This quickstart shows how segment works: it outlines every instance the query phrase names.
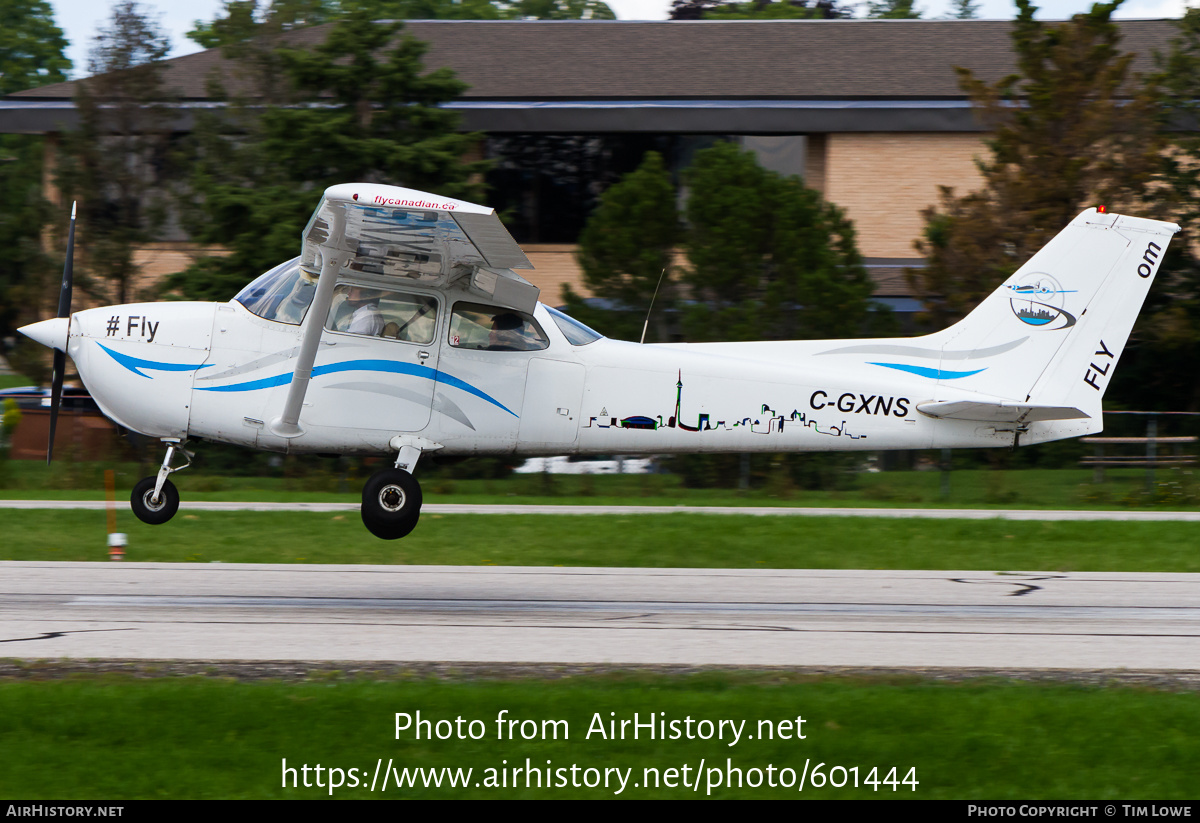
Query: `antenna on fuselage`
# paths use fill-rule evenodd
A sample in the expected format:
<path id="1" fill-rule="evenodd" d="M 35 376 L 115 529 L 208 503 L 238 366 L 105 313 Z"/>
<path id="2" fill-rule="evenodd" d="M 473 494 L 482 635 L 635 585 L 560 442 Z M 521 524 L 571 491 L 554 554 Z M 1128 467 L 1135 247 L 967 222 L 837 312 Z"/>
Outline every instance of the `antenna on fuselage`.
<path id="1" fill-rule="evenodd" d="M 643 345 L 648 327 L 648 324 L 654 303 L 656 299 L 662 280 L 665 274 L 665 266 L 661 273 L 649 306 L 640 341 L 639 342 Z"/>

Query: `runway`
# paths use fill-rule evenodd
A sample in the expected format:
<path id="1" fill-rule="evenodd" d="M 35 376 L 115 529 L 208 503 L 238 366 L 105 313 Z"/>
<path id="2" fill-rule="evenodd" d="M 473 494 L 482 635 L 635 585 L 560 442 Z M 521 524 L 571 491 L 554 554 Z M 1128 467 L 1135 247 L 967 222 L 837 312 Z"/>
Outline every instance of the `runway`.
<path id="1" fill-rule="evenodd" d="M 22 658 L 240 660 L 509 662 L 516 663 L 729 665 L 1174 670 L 1200 670 L 1200 575 L 1136 573 L 1010 573 L 919 571 L 748 570 L 2 562 L 0 566 L 0 657 Z"/>

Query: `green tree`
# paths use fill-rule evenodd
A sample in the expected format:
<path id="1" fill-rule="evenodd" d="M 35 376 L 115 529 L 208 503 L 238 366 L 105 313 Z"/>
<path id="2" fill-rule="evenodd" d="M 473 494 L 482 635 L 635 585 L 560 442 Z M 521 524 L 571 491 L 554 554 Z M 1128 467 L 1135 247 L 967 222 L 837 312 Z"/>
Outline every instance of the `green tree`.
<path id="1" fill-rule="evenodd" d="M 1137 208 L 1158 165 L 1162 142 L 1156 130 L 1156 98 L 1153 88 L 1136 83 L 1129 70 L 1133 55 L 1120 53 L 1119 31 L 1109 18 L 1120 3 L 1100 4 L 1064 23 L 1044 23 L 1034 19 L 1035 7 L 1027 0 L 1017 0 L 1020 13 L 1012 27 L 1018 72 L 990 85 L 963 69 L 958 69 L 961 84 L 991 132 L 987 140 L 988 156 L 978 162 L 984 181 L 981 190 L 960 197 L 944 188 L 940 204 L 927 208 L 924 237 L 915 246 L 927 259 L 926 268 L 910 272 L 910 283 L 923 299 L 928 319 L 940 328 L 962 317 L 1083 209 L 1100 202 L 1116 208 Z"/>
<path id="2" fill-rule="evenodd" d="M 518 0 L 511 6 L 513 18 L 528 18 L 544 20 L 601 19 L 613 20 L 617 18 L 607 4 L 598 0 Z"/>
<path id="3" fill-rule="evenodd" d="M 72 64 L 64 55 L 67 43 L 60 28 L 56 25 L 50 5 L 46 0 L 6 0 L 0 7 L 0 94 L 6 95 L 29 88 L 64 80 Z"/>
<path id="4" fill-rule="evenodd" d="M 689 264 L 680 277 L 691 303 L 684 317 L 685 337 L 690 340 L 740 340 L 856 337 L 867 331 L 873 287 L 856 247 L 853 226 L 840 210 L 803 185 L 799 178 L 782 176 L 760 168 L 753 155 L 727 142 L 699 152 L 684 177 L 688 188 L 685 246 Z"/>
<path id="5" fill-rule="evenodd" d="M 686 228 L 680 233 L 675 212 L 675 190 L 658 154 L 648 153 L 640 167 L 604 193 L 581 238 L 579 260 L 594 295 L 638 311 L 598 312 L 573 295 L 569 303 L 572 313 L 610 334 L 636 340 L 660 274 L 677 252 L 686 255 L 687 265 L 669 275 L 655 309 L 655 319 L 673 302 L 682 319 L 683 338 L 690 341 L 831 338 L 891 333 L 891 313 L 872 310 L 872 286 L 855 244 L 853 227 L 843 214 L 795 177 L 783 177 L 760 167 L 753 154 L 724 141 L 697 153 L 694 164 L 682 174 L 687 189 Z M 784 491 L 796 487 L 830 487 L 847 477 L 841 457 L 754 454 L 674 456 L 668 463 L 689 487 L 772 483 Z"/>
<path id="6" fill-rule="evenodd" d="M 1159 55 L 1158 78 L 1162 85 L 1160 130 L 1169 137 L 1170 145 L 1162 155 L 1164 165 L 1155 190 L 1162 200 L 1171 219 L 1179 223 L 1183 230 L 1172 242 L 1134 333 L 1135 340 L 1145 341 L 1124 355 L 1121 370 L 1136 374 L 1140 406 L 1167 409 L 1200 411 L 1200 374 L 1194 365 L 1200 361 L 1200 260 L 1196 252 L 1196 240 L 1200 235 L 1200 140 L 1194 128 L 1200 117 L 1200 9 L 1189 9 L 1178 22 L 1179 32 L 1165 55 Z"/>
<path id="7" fill-rule="evenodd" d="M 0 266 L 0 339 L 10 337 L 16 325 L 37 319 L 41 306 L 43 282 L 49 279 L 52 266 L 42 247 L 41 232 L 52 215 L 50 208 L 42 196 L 42 177 L 45 140 L 39 136 L 1 135 L 0 140 L 0 189 L 5 195 L 0 201 L 0 246 L 6 250 L 4 266 Z M 46 0 L 9 0 L 0 5 L 0 94 L 5 95 L 44 84 L 64 81 L 71 64 L 64 54 L 67 43 L 54 21 L 52 9 Z"/>
<path id="8" fill-rule="evenodd" d="M 881 19 L 919 19 L 921 15 L 914 7 L 914 0 L 870 0 L 868 4 L 867 17 Z"/>
<path id="9" fill-rule="evenodd" d="M 727 0 L 674 0 L 670 16 L 671 20 L 693 20 L 702 19 L 725 20 L 758 19 L 831 19 L 851 17 L 853 13 L 847 8 L 839 5 L 833 0 L 749 0 L 742 2 Z"/>
<path id="10" fill-rule="evenodd" d="M 974 0 L 954 0 L 951 4 L 952 13 L 947 16 L 953 19 L 977 19 L 979 15 L 979 10 L 981 3 Z"/>
<path id="11" fill-rule="evenodd" d="M 607 5 L 599 0 L 444 0 L 261 0 L 225 0 L 222 12 L 210 22 L 196 21 L 188 37 L 206 48 L 243 43 L 261 35 L 274 34 L 309 25 L 315 25 L 359 14 L 375 20 L 436 19 L 486 20 L 515 19 L 615 19 L 615 15 Z"/>
<path id="12" fill-rule="evenodd" d="M 578 258 L 585 282 L 593 295 L 614 303 L 613 310 L 596 310 L 585 304 L 580 297 L 568 289 L 566 299 L 570 312 L 584 322 L 597 325 L 608 335 L 622 339 L 639 340 L 653 294 L 658 291 L 653 332 L 646 335 L 649 342 L 666 339 L 661 310 L 671 305 L 673 296 L 672 258 L 680 236 L 675 187 L 660 155 L 655 152 L 647 152 L 640 166 L 605 191 L 580 236 Z"/>
<path id="13" fill-rule="evenodd" d="M 331 184 L 356 181 L 396 184 L 468 199 L 481 196 L 475 181 L 482 164 L 463 161 L 477 143 L 478 136 L 458 132 L 459 116 L 438 106 L 460 95 L 465 87 L 448 68 L 425 72 L 421 59 L 427 46 L 410 37 L 400 37 L 402 24 L 377 24 L 361 12 L 339 20 L 324 44 L 311 51 L 282 49 L 277 54 L 293 105 L 276 105 L 238 120 L 244 134 L 226 134 L 227 120 L 208 119 L 196 133 L 196 147 L 189 161 L 192 173 L 183 211 L 185 224 L 195 241 L 225 245 L 229 256 L 204 258 L 169 282 L 187 296 L 199 299 L 227 298 L 251 276 L 298 253 L 300 233 L 321 191 Z M 320 99 L 321 106 L 306 105 Z"/>
<path id="14" fill-rule="evenodd" d="M 222 13 L 209 22 L 195 21 L 193 29 L 187 33 L 188 38 L 207 49 L 231 46 L 267 34 L 277 33 L 305 26 L 326 23 L 333 15 L 332 4 L 327 0 L 277 0 L 263 4 L 256 0 L 224 0 Z"/>
<path id="15" fill-rule="evenodd" d="M 65 197 L 80 200 L 79 224 L 86 227 L 87 242 L 81 245 L 81 285 L 92 290 L 103 289 L 105 298 L 121 303 L 132 300 L 132 282 L 138 271 L 133 258 L 137 248 L 157 239 L 166 214 L 171 115 L 164 105 L 168 96 L 162 80 L 161 62 L 170 49 L 168 38 L 149 16 L 149 12 L 132 0 L 115 5 L 108 25 L 100 30 L 89 53 L 89 78 L 78 82 L 75 103 L 80 125 L 77 131 L 65 135 L 58 181 Z"/>

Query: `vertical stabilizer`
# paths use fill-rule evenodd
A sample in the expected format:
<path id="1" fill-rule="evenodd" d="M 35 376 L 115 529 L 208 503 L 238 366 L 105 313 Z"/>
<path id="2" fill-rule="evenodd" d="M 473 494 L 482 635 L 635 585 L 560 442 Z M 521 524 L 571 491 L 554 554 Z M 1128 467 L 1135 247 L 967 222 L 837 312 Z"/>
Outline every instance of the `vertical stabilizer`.
<path id="1" fill-rule="evenodd" d="M 1100 417 L 1100 402 L 1172 236 L 1180 228 L 1175 224 L 1114 214 L 1104 214 L 1090 208 L 1075 219 L 972 312 L 953 327 L 926 338 L 941 345 L 942 360 L 940 384 L 1024 403 L 1079 408 L 1090 417 Z M 952 379 L 961 375 L 963 353 L 978 364 L 971 380 Z"/>

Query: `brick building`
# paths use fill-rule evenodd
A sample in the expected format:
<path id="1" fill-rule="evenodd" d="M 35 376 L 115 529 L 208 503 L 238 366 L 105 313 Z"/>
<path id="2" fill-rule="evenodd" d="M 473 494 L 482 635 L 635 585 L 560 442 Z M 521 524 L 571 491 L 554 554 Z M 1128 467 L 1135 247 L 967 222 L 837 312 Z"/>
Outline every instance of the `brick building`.
<path id="1" fill-rule="evenodd" d="M 573 252 L 575 240 L 600 191 L 638 164 L 645 149 L 660 150 L 674 170 L 685 168 L 695 151 L 719 139 L 734 139 L 756 152 L 764 166 L 800 176 L 855 221 L 860 248 L 877 283 L 876 295 L 902 311 L 913 308 L 902 273 L 905 266 L 920 264 L 912 245 L 922 230 L 921 210 L 935 202 L 939 185 L 967 191 L 980 182 L 974 159 L 983 152 L 983 134 L 953 70 L 959 65 L 992 82 L 1014 71 L 1009 22 L 958 20 L 780 21 L 408 21 L 405 31 L 428 44 L 426 67 L 450 66 L 471 88 L 452 107 L 462 112 L 464 129 L 487 134 L 481 152 L 494 160 L 488 202 L 513 216 L 509 226 L 537 268 L 530 276 L 552 304 L 564 282 L 583 292 Z M 0 132 L 55 134 L 73 126 L 73 82 L 22 92 L 0 100 Z M 236 88 L 236 75 L 217 49 L 167 61 L 166 81 L 179 97 L 177 130 L 187 131 L 192 107 L 209 104 L 207 80 L 215 72 Z M 1151 71 L 1153 50 L 1164 49 L 1177 30 L 1171 20 L 1121 21 L 1122 49 L 1135 53 L 1134 72 Z M 140 253 L 154 277 L 186 264 L 192 251 L 180 236 Z M 288 45 L 315 46 L 328 34 L 329 25 L 289 32 Z"/>

